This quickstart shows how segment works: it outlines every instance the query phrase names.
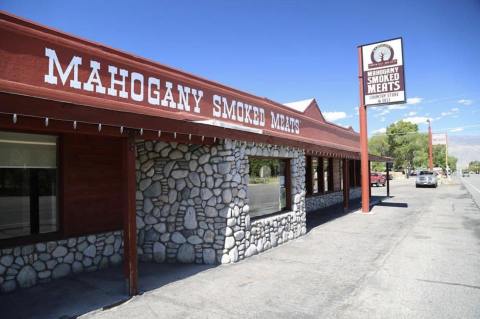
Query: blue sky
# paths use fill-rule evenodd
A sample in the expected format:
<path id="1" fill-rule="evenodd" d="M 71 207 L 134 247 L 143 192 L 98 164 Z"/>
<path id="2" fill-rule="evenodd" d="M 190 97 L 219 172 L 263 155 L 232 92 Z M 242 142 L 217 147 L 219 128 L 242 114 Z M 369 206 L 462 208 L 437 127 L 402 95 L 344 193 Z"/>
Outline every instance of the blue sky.
<path id="1" fill-rule="evenodd" d="M 64 31 L 157 61 L 282 103 L 315 97 L 326 117 L 342 125 L 351 125 L 358 131 L 358 114 L 357 45 L 400 36 L 404 38 L 405 74 L 409 104 L 372 108 L 368 110 L 369 133 L 381 131 L 389 124 L 401 119 L 408 119 L 416 123 L 423 123 L 430 117 L 434 131 L 450 130 L 449 134 L 480 135 L 480 0 L 434 1 L 399 1 L 391 2 L 369 1 L 134 1 L 4 1 L 0 2 L 0 9 Z M 426 130 L 426 125 L 420 124 L 420 130 Z"/>

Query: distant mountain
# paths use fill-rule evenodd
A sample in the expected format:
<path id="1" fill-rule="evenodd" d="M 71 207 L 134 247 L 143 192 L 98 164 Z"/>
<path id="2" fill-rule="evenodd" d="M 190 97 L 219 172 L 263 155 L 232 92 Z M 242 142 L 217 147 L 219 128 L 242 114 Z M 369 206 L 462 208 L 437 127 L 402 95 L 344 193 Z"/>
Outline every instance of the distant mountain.
<path id="1" fill-rule="evenodd" d="M 458 158 L 457 168 L 466 168 L 471 161 L 476 160 L 480 160 L 480 136 L 471 136 L 453 135 L 448 137 L 448 146 L 449 154 L 454 156 Z"/>

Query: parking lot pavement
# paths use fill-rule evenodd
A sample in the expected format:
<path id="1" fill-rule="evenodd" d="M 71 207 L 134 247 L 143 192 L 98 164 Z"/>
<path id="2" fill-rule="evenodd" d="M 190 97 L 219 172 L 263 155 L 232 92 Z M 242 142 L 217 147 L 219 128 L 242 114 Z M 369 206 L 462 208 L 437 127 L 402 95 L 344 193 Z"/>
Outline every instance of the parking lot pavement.
<path id="1" fill-rule="evenodd" d="M 372 214 L 351 213 L 316 227 L 303 237 L 233 265 L 225 265 L 209 269 L 143 294 L 118 307 L 84 315 L 88 318 L 480 318 L 480 211 L 465 187 L 459 182 L 452 185 L 441 185 L 436 189 L 415 189 L 413 181 L 392 181 L 392 198 L 373 208 Z"/>

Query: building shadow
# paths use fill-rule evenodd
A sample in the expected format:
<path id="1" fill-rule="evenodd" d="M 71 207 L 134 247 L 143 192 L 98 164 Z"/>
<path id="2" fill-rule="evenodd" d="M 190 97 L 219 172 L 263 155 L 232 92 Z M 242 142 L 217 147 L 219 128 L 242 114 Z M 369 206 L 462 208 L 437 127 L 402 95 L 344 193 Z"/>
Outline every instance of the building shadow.
<path id="1" fill-rule="evenodd" d="M 126 292 L 126 286 L 123 267 L 119 266 L 88 273 L 83 273 L 56 280 L 29 288 L 16 290 L 12 293 L 0 295 L 1 318 L 75 318 L 79 316 L 98 309 L 107 309 L 118 305 L 130 299 Z M 214 267 L 217 265 L 173 264 L 139 263 L 139 287 L 140 293 L 151 291 L 173 282 L 193 276 L 198 273 Z"/>
<path id="2" fill-rule="evenodd" d="M 318 226 L 344 216 L 361 208 L 361 198 L 349 200 L 349 209 L 344 209 L 343 203 L 341 203 L 317 210 L 313 211 L 307 213 L 306 221 L 307 227 L 307 232 Z M 372 196 L 370 201 L 371 207 L 382 204 L 386 198 L 392 198 L 392 196 L 389 197 L 385 196 Z"/>
<path id="3" fill-rule="evenodd" d="M 376 206 L 393 207 L 404 208 L 408 208 L 408 203 L 403 203 L 385 202 L 381 202 L 375 205 Z"/>

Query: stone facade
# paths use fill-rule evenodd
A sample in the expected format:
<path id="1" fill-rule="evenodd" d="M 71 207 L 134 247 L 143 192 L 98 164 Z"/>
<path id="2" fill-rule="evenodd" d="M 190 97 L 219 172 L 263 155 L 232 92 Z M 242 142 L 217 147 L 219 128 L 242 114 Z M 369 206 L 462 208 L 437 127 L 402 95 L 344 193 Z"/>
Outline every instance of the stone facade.
<path id="1" fill-rule="evenodd" d="M 104 233 L 78 237 L 55 241 L 39 243 L 0 250 L 0 292 L 9 292 L 19 288 L 30 287 L 40 283 L 67 276 L 73 273 L 77 273 L 105 268 L 111 265 L 117 265 L 122 262 L 123 248 L 122 231 Z"/>
<path id="2" fill-rule="evenodd" d="M 268 145 L 261 146 L 228 140 L 220 140 L 216 145 L 207 146 L 147 141 L 137 141 L 137 209 L 138 253 L 142 261 L 194 263 L 216 264 L 234 262 L 305 233 L 304 183 L 305 163 L 303 152 L 290 150 L 284 147 Z M 248 201 L 248 155 L 291 158 L 292 201 L 293 205 L 291 212 L 264 219 L 250 221 Z"/>
<path id="3" fill-rule="evenodd" d="M 212 264 L 233 263 L 306 234 L 306 212 L 339 203 L 343 200 L 342 192 L 334 192 L 321 196 L 305 198 L 305 153 L 301 150 L 273 145 L 264 145 L 228 140 L 220 140 L 214 145 L 195 145 L 137 140 L 136 177 L 137 181 L 136 210 L 139 261 L 154 262 Z M 8 292 L 20 287 L 27 287 L 71 274 L 86 271 L 92 271 L 121 263 L 123 254 L 122 231 L 116 231 L 0 250 L 0 292 Z M 290 167 L 290 183 L 291 210 L 264 217 L 250 218 L 248 193 L 249 173 L 249 160 L 250 156 L 289 159 Z M 350 198 L 360 197 L 360 188 L 351 189 Z"/>
<path id="4" fill-rule="evenodd" d="M 339 191 L 337 192 L 333 192 L 321 195 L 310 196 L 306 198 L 306 211 L 309 212 L 325 208 L 333 205 L 338 204 L 343 202 L 343 191 Z M 355 199 L 361 197 L 361 187 L 355 188 L 350 188 L 350 199 Z"/>
<path id="5" fill-rule="evenodd" d="M 226 223 L 230 207 L 235 207 L 243 194 L 246 194 L 239 172 L 246 168 L 235 161 L 232 148 L 222 144 L 212 146 L 188 145 L 172 143 L 145 141 L 137 141 L 137 208 L 138 254 L 141 261 L 217 264 L 220 261 L 225 242 Z"/>
<path id="6" fill-rule="evenodd" d="M 256 145 L 242 143 L 235 153 L 236 161 L 248 167 L 248 156 L 263 156 L 285 158 L 290 158 L 291 194 L 292 204 L 291 211 L 263 218 L 258 218 L 253 221 L 250 221 L 247 190 L 247 200 L 238 203 L 244 203 L 244 206 L 239 205 L 238 211 L 234 208 L 229 216 L 227 223 L 228 227 L 226 233 L 225 247 L 222 258 L 222 263 L 237 262 L 237 261 L 276 246 L 290 240 L 298 237 L 306 233 L 305 190 L 305 157 L 303 151 L 272 145 Z M 248 188 L 248 169 L 242 171 L 242 181 L 247 182 L 243 187 Z"/>

